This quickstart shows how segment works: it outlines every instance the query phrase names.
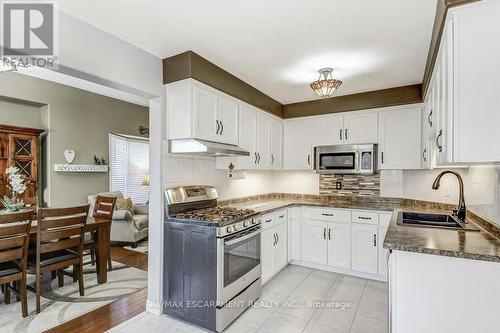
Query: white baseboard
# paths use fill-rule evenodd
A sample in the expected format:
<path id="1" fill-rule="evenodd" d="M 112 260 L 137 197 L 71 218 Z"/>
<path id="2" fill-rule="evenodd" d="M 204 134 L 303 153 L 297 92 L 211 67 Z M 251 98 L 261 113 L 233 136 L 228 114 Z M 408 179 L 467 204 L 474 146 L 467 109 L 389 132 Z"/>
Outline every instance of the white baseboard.
<path id="1" fill-rule="evenodd" d="M 362 272 L 345 269 L 324 265 L 295 260 L 292 260 L 288 263 L 292 264 L 321 270 L 348 275 L 368 279 L 373 280 L 387 282 L 387 276 L 383 276 Z"/>
<path id="2" fill-rule="evenodd" d="M 163 301 L 159 301 L 153 300 L 148 299 L 146 303 L 146 311 L 150 313 L 155 315 L 159 315 L 163 314 Z"/>

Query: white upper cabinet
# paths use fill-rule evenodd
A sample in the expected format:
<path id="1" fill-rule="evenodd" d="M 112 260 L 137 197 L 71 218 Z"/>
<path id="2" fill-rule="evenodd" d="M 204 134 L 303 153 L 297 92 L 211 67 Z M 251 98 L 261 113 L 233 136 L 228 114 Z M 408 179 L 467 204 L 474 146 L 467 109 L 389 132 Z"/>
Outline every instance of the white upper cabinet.
<path id="1" fill-rule="evenodd" d="M 271 137 L 271 120 L 269 116 L 263 112 L 257 112 L 257 121 L 256 144 L 257 164 L 257 168 L 264 169 L 270 168 L 271 164 L 271 155 L 270 151 Z"/>
<path id="2" fill-rule="evenodd" d="M 197 86 L 193 86 L 193 116 L 194 120 L 193 133 L 193 137 L 215 142 L 219 141 L 219 137 L 220 125 L 219 120 L 218 95 L 207 89 Z"/>
<path id="3" fill-rule="evenodd" d="M 380 169 L 420 169 L 421 165 L 420 159 L 421 155 L 421 124 L 422 112 L 420 104 L 415 106 L 409 106 L 385 109 L 380 111 L 379 116 L 380 141 L 379 144 L 379 161 Z"/>
<path id="4" fill-rule="evenodd" d="M 248 151 L 251 154 L 247 157 L 238 157 L 238 161 L 234 164 L 237 169 L 246 169 L 255 167 L 256 163 L 256 142 L 257 120 L 257 110 L 249 105 L 242 104 L 240 108 L 239 119 L 239 140 L 238 145 Z"/>
<path id="5" fill-rule="evenodd" d="M 365 111 L 361 112 L 354 112 L 344 116 L 344 128 L 343 143 L 348 144 L 370 144 L 378 142 L 378 112 L 374 111 Z"/>
<path id="6" fill-rule="evenodd" d="M 322 146 L 335 145 L 343 143 L 343 136 L 344 128 L 343 124 L 344 120 L 344 117 L 339 115 L 329 115 L 323 116 L 314 117 L 313 124 L 313 147 Z"/>
<path id="7" fill-rule="evenodd" d="M 313 168 L 313 158 L 312 135 L 313 121 L 309 117 L 304 119 L 297 119 L 285 121 L 284 124 L 283 147 L 284 147 L 283 154 L 283 169 L 301 169 L 305 170 Z"/>
<path id="8" fill-rule="evenodd" d="M 282 168 L 283 134 L 283 125 L 281 120 L 273 118 L 271 118 L 271 126 L 270 128 L 271 132 L 270 155 L 270 169 L 276 170 L 280 170 Z"/>
<path id="9" fill-rule="evenodd" d="M 168 139 L 181 139 L 192 138 L 235 145 L 238 144 L 239 122 L 238 123 L 239 111 L 239 101 L 219 91 L 201 83 L 191 79 L 187 79 L 172 83 L 167 85 L 167 125 Z"/>
<path id="10" fill-rule="evenodd" d="M 378 143 L 378 113 L 375 111 L 356 111 L 343 114 L 336 114 L 314 117 L 313 120 L 313 147 L 322 146 L 344 144 L 355 144 Z"/>
<path id="11" fill-rule="evenodd" d="M 500 1 L 482 1 L 458 7 L 453 10 L 451 18 L 454 26 L 453 33 L 449 33 L 455 42 L 454 47 L 455 74 L 454 91 L 455 113 L 453 121 L 454 127 L 453 137 L 454 141 L 453 156 L 456 162 L 467 163 L 496 162 L 500 161 L 500 132 L 499 128 L 500 120 L 500 100 L 499 96 L 500 78 L 500 44 L 498 40 L 498 33 L 500 29 Z"/>
<path id="12" fill-rule="evenodd" d="M 238 138 L 239 128 L 238 118 L 239 110 L 239 104 L 236 100 L 227 98 L 219 95 L 219 113 L 220 131 L 219 129 L 220 140 L 218 141 L 234 145 L 238 145 L 239 137 Z"/>

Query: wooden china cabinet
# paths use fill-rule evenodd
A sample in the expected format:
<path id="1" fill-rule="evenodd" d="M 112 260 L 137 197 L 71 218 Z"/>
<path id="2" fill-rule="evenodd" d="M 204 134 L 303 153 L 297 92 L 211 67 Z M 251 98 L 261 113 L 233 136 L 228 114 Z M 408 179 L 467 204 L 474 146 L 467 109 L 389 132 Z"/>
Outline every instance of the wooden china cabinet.
<path id="1" fill-rule="evenodd" d="M 6 168 L 13 166 L 17 167 L 26 179 L 30 181 L 26 192 L 20 197 L 25 198 L 31 198 L 36 196 L 39 180 L 39 135 L 45 131 L 38 129 L 19 127 L 0 124 L 0 197 L 11 194 L 7 186 L 7 176 L 5 173 Z"/>

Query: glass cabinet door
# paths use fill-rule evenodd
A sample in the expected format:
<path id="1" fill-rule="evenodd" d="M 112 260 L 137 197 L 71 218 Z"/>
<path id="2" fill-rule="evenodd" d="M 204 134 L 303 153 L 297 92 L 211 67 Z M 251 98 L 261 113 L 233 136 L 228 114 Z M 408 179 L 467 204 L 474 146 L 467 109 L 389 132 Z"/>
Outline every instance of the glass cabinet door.
<path id="1" fill-rule="evenodd" d="M 10 152 L 10 165 L 19 168 L 21 174 L 32 180 L 37 180 L 37 170 L 38 166 L 36 164 L 38 151 L 36 142 L 37 138 L 32 136 L 27 135 L 9 134 Z"/>

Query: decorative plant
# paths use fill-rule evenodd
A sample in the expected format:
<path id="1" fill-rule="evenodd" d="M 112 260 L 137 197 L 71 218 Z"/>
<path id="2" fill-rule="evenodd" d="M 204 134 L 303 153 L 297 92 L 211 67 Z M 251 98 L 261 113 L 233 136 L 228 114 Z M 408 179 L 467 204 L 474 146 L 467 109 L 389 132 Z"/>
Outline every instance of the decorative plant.
<path id="1" fill-rule="evenodd" d="M 8 183 L 7 187 L 11 190 L 11 198 L 5 195 L 3 199 L 0 199 L 0 201 L 7 210 L 12 211 L 18 211 L 24 206 L 24 202 L 18 199 L 18 195 L 23 194 L 26 190 L 29 183 L 22 175 L 17 167 L 10 167 L 6 169 L 6 173 L 8 177 Z"/>

